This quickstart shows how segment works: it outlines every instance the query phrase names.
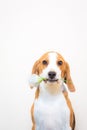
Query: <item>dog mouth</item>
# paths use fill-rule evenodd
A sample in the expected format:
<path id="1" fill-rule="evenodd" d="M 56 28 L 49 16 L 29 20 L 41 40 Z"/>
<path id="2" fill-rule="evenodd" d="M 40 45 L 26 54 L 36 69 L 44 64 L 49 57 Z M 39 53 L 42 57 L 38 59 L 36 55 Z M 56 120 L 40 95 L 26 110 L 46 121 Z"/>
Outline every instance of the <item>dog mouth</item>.
<path id="1" fill-rule="evenodd" d="M 58 82 L 58 79 L 45 79 L 44 81 L 45 83 L 49 82 L 54 83 L 54 82 Z"/>

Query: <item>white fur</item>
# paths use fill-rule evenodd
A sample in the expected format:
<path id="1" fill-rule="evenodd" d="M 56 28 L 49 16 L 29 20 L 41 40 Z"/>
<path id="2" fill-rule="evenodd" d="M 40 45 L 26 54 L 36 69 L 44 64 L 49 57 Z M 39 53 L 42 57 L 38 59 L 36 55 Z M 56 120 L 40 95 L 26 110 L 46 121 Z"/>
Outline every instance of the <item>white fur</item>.
<path id="1" fill-rule="evenodd" d="M 62 95 L 62 90 L 60 89 L 58 94 L 53 95 L 51 94 L 45 89 L 44 84 L 45 83 L 41 83 L 40 89 L 40 93 L 39 98 L 36 99 L 34 103 L 34 116 L 36 125 L 36 129 L 34 130 L 71 130 L 70 125 L 70 112 L 65 99 L 63 93 Z"/>

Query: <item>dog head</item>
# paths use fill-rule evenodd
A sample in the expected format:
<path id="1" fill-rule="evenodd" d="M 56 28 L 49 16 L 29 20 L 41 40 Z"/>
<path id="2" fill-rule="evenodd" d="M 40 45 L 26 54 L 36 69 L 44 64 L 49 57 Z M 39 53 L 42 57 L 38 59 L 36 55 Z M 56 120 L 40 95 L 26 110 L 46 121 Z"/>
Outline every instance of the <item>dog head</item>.
<path id="1" fill-rule="evenodd" d="M 53 84 L 60 85 L 61 83 L 61 79 L 64 79 L 64 81 L 67 85 L 69 90 L 72 92 L 76 91 L 75 90 L 75 88 L 70 75 L 70 69 L 68 64 L 60 54 L 56 52 L 49 52 L 45 53 L 45 54 L 41 56 L 41 58 L 37 60 L 34 64 L 32 71 L 32 74 L 36 74 L 45 78 L 46 80 L 43 82 L 47 85 L 55 85 Z"/>

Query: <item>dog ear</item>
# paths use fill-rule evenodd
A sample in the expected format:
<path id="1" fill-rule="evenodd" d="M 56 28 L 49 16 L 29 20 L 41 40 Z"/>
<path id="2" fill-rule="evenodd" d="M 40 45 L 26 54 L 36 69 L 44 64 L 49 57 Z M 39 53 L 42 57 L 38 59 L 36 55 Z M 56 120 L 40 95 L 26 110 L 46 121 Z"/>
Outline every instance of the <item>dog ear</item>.
<path id="1" fill-rule="evenodd" d="M 66 61 L 65 73 L 64 78 L 66 85 L 67 83 L 68 89 L 72 92 L 76 91 L 75 90 L 75 89 L 72 79 L 70 75 L 70 70 L 69 65 Z"/>
<path id="2" fill-rule="evenodd" d="M 39 75 L 39 60 L 37 60 L 34 64 L 32 70 L 32 74 L 36 74 Z"/>
<path id="3" fill-rule="evenodd" d="M 37 60 L 34 64 L 32 70 L 32 74 L 40 75 L 39 74 L 39 60 Z M 30 86 L 31 90 L 33 87 L 34 86 Z"/>

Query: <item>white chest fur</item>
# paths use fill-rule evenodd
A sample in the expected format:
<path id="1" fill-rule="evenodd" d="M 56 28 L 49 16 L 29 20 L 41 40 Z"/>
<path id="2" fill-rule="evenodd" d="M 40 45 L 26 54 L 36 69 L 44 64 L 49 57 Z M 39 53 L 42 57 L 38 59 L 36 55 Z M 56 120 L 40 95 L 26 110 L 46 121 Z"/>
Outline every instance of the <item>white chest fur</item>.
<path id="1" fill-rule="evenodd" d="M 50 94 L 45 92 L 45 96 L 44 94 L 39 95 L 39 98 L 35 100 L 34 105 L 34 116 L 36 125 L 36 129 L 34 130 L 71 130 L 70 123 L 70 112 L 65 99 L 62 93 L 62 92 L 57 95 L 53 96 L 55 95 L 50 95 Z"/>

